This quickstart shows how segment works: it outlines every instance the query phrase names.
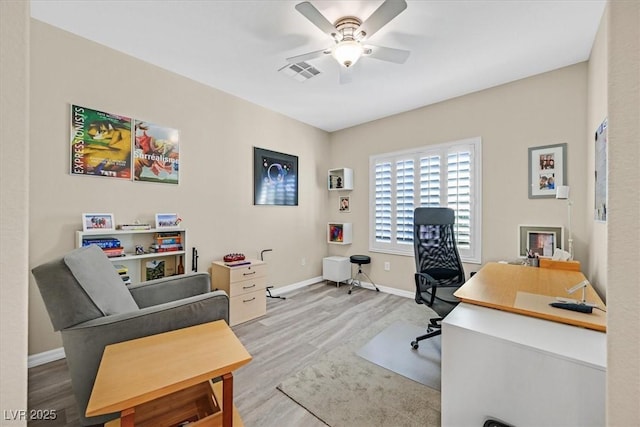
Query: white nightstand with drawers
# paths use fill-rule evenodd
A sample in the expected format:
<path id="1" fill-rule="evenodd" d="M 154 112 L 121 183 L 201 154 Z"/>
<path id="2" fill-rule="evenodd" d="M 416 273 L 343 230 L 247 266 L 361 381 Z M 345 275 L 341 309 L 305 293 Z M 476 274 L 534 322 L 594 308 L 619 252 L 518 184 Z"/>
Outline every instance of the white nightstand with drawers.
<path id="1" fill-rule="evenodd" d="M 228 266 L 222 261 L 214 261 L 211 266 L 211 285 L 213 290 L 219 289 L 226 291 L 230 298 L 229 317 L 229 325 L 233 326 L 256 318 L 266 314 L 266 296 L 267 264 L 259 260 L 248 260 L 250 264 L 234 266 Z"/>

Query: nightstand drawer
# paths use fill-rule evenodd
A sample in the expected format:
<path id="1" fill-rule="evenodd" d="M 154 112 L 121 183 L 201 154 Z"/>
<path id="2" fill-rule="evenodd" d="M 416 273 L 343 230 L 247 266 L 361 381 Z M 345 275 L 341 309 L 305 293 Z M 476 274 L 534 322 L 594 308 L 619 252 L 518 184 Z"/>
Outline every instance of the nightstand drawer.
<path id="1" fill-rule="evenodd" d="M 233 297 L 241 295 L 259 290 L 264 291 L 266 287 L 267 277 L 256 277 L 258 278 L 253 278 L 239 282 L 234 282 L 230 283 L 229 297 Z"/>
<path id="2" fill-rule="evenodd" d="M 259 290 L 230 298 L 230 326 L 236 325 L 266 314 L 266 294 L 263 288 Z"/>
<path id="3" fill-rule="evenodd" d="M 253 278 L 262 277 L 266 276 L 266 264 L 250 264 L 250 265 L 234 267 L 230 268 L 229 275 L 229 279 L 231 283 L 236 282 L 247 280 Z"/>

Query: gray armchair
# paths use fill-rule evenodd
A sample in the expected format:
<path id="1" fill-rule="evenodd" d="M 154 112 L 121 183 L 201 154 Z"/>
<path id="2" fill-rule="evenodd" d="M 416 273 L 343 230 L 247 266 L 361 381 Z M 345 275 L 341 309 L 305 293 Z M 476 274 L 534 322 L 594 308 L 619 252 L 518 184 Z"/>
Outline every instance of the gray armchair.
<path id="1" fill-rule="evenodd" d="M 195 273 L 150 281 L 127 287 L 120 278 L 112 264 L 99 247 L 93 245 L 75 250 L 61 258 L 36 267 L 32 271 L 55 330 L 61 333 L 74 393 L 79 408 L 82 425 L 100 424 L 115 418 L 120 414 L 86 418 L 84 415 L 105 346 L 115 343 L 222 319 L 228 322 L 229 302 L 227 294 L 223 291 L 210 292 L 210 282 L 208 273 Z"/>

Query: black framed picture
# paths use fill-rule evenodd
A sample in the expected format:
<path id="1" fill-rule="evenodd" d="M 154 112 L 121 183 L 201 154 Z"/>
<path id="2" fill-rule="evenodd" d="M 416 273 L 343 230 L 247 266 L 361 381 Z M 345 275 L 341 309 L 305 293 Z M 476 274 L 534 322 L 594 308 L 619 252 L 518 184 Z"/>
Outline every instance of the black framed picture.
<path id="1" fill-rule="evenodd" d="M 273 205 L 298 206 L 298 157 L 265 149 L 254 147 L 254 205 Z"/>

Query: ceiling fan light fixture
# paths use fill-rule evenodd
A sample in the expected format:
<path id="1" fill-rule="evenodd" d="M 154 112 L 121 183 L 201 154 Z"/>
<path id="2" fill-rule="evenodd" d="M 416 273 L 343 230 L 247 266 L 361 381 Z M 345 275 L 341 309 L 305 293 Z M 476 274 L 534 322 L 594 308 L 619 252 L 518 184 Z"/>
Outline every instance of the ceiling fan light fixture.
<path id="1" fill-rule="evenodd" d="M 363 47 L 360 42 L 353 40 L 343 40 L 336 45 L 333 50 L 332 54 L 335 59 L 342 65 L 348 68 L 352 66 L 359 60 L 363 53 Z"/>

